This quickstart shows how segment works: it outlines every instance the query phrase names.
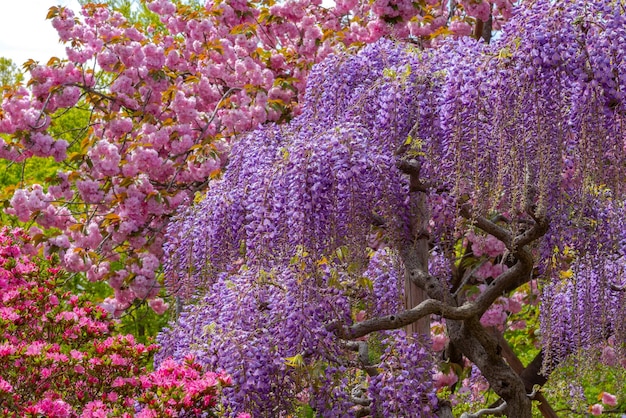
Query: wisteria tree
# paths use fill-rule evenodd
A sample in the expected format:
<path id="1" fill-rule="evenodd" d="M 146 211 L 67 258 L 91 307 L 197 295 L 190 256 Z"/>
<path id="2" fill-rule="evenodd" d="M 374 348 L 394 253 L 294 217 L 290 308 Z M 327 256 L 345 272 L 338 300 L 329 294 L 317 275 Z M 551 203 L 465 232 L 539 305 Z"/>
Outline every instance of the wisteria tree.
<path id="1" fill-rule="evenodd" d="M 67 58 L 53 58 L 45 65 L 30 61 L 25 66 L 30 73 L 28 84 L 5 91 L 0 112 L 0 157 L 21 165 L 31 157 L 53 157 L 64 169 L 45 186 L 21 184 L 14 193 L 8 211 L 21 221 L 37 224 L 30 233 L 51 252 L 59 252 L 64 266 L 71 272 L 85 272 L 90 280 L 107 280 L 115 290 L 115 299 L 109 305 L 119 313 L 135 299 L 152 300 L 156 308 L 165 306 L 159 299 L 158 273 L 165 225 L 180 203 L 205 190 L 209 180 L 219 174 L 231 143 L 240 135 L 267 122 L 285 122 L 300 113 L 299 99 L 311 66 L 335 50 L 361 46 L 387 35 L 412 39 L 427 47 L 445 34 L 488 36 L 491 28 L 512 14 L 509 0 L 453 3 L 443 2 L 379 1 L 375 2 L 339 1 L 329 9 L 317 1 L 210 1 L 203 7 L 183 1 L 145 0 L 141 14 L 130 20 L 104 4 L 84 4 L 79 18 L 70 8 L 52 7 L 48 15 L 66 46 Z M 68 113 L 72 113 L 75 124 L 66 124 Z"/>
<path id="2" fill-rule="evenodd" d="M 511 417 L 530 417 L 532 401 L 542 401 L 542 414 L 555 417 L 539 391 L 555 365 L 582 348 L 609 347 L 615 360 L 624 348 L 625 187 L 626 117 L 626 5 L 621 1 L 535 1 L 523 7 L 491 44 L 468 38 L 442 41 L 438 48 L 426 49 L 412 43 L 380 40 L 358 52 L 335 53 L 312 70 L 300 112 L 288 125 L 267 125 L 235 142 L 223 177 L 211 183 L 206 196 L 182 210 L 167 230 L 165 265 L 168 289 L 189 301 L 176 323 L 161 335 L 161 356 L 193 354 L 212 369 L 226 369 L 233 377 L 232 412 L 245 409 L 257 416 L 278 416 L 308 405 L 320 416 L 451 416 L 449 405 L 437 399 L 436 389 L 466 375 L 472 386 L 484 381 L 500 398 L 487 409 L 468 416 L 498 413 Z M 518 366 L 502 333 L 520 307 L 539 300 L 541 312 L 541 351 L 526 368 Z M 422 321 L 437 320 L 432 343 L 420 333 Z M 423 291 L 424 301 L 405 307 L 413 286 Z M 447 366 L 440 372 L 434 365 L 443 358 Z M 607 406 L 616 399 L 606 396 Z"/>

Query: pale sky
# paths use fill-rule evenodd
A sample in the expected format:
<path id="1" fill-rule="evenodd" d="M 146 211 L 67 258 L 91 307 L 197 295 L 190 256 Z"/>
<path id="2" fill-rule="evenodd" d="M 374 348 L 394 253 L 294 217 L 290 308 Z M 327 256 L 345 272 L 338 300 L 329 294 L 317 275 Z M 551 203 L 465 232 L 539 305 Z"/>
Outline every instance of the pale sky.
<path id="1" fill-rule="evenodd" d="M 40 61 L 43 65 L 53 56 L 65 58 L 65 47 L 58 42 L 58 36 L 50 21 L 45 19 L 50 7 L 59 5 L 69 7 L 78 14 L 80 7 L 76 0 L 0 0 L 0 56 L 12 59 L 20 69 L 24 62 L 31 58 Z"/>

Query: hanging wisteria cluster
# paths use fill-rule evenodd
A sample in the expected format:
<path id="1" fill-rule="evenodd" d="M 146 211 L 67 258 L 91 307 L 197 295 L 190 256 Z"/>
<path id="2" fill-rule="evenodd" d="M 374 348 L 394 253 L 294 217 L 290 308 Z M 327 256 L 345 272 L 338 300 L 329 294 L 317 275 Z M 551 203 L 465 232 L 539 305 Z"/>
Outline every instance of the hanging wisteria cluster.
<path id="1" fill-rule="evenodd" d="M 181 213 L 168 229 L 165 266 L 168 288 L 189 302 L 176 323 L 160 337 L 167 355 L 181 356 L 191 349 L 213 368 L 223 368 L 237 380 L 235 409 L 242 407 L 264 414 L 293 410 L 299 401 L 314 405 L 323 416 L 376 413 L 426 417 L 438 408 L 431 387 L 432 361 L 419 341 L 400 332 L 377 334 L 434 313 L 445 317 L 451 343 L 476 365 L 505 403 L 507 416 L 529 416 L 531 403 L 517 374 L 502 375 L 509 369 L 484 327 L 500 328 L 519 305 L 502 299 L 530 280 L 539 279 L 544 287 L 544 349 L 551 360 L 622 330 L 613 313 L 622 303 L 624 251 L 623 195 L 626 103 L 626 18 L 622 1 L 539 1 L 526 6 L 505 28 L 501 38 L 489 45 L 470 39 L 445 41 L 437 50 L 423 50 L 412 44 L 381 40 L 359 52 L 333 55 L 315 67 L 310 76 L 301 115 L 284 127 L 267 126 L 236 142 L 223 179 L 212 183 L 207 195 Z M 404 267 L 410 280 L 423 286 L 428 300 L 403 312 Z M 430 275 L 411 254 L 425 238 L 431 251 Z M 415 230 L 426 214 L 417 197 L 425 195 L 430 219 L 425 231 Z M 457 257 L 471 257 L 475 264 L 469 270 Z M 459 254 L 461 246 L 472 253 Z"/>
<path id="2" fill-rule="evenodd" d="M 356 57 L 332 57 L 312 75 L 311 82 L 320 87 L 311 90 L 302 115 L 288 126 L 270 126 L 257 131 L 234 145 L 227 172 L 222 180 L 211 183 L 211 189 L 203 200 L 180 215 L 178 223 L 169 230 L 165 267 L 170 288 L 179 292 L 179 286 L 186 296 L 206 283 L 212 272 L 225 270 L 240 256 L 266 267 L 290 261 L 295 247 L 301 245 L 318 258 L 344 248 L 350 248 L 348 258 L 357 263 L 364 263 L 374 215 L 399 220 L 407 216 L 408 205 L 404 196 L 408 190 L 407 182 L 395 165 L 394 142 L 388 140 L 389 136 L 407 136 L 414 116 L 397 112 L 399 108 L 415 114 L 418 102 L 405 92 L 397 95 L 381 78 L 383 70 L 398 67 L 398 72 L 407 71 L 408 66 L 398 65 L 407 56 L 402 47 L 384 42 L 368 48 Z M 397 84 L 398 93 L 413 84 L 408 80 L 387 80 L 392 84 Z M 311 97 L 317 91 L 337 97 Z M 361 111 L 369 116 L 364 121 Z M 344 107 L 354 115 L 346 115 Z M 326 74 L 333 77 L 324 81 Z M 389 222 L 394 226 L 402 222 Z"/>
<path id="3" fill-rule="evenodd" d="M 565 246 L 562 251 L 555 251 L 551 268 L 554 279 L 547 283 L 543 291 L 542 327 L 547 355 L 547 366 L 552 367 L 581 347 L 601 347 L 610 339 L 623 343 L 626 339 L 626 331 L 624 321 L 625 308 L 624 280 L 626 271 L 625 210 L 623 203 L 610 200 L 603 202 L 595 198 L 589 202 L 584 214 L 587 229 L 580 228 L 580 234 L 592 234 L 585 248 Z"/>
<path id="4" fill-rule="evenodd" d="M 370 228 L 373 217 L 391 219 L 390 225 L 398 225 L 408 216 L 405 195 L 409 185 L 395 165 L 392 144 L 385 137 L 395 130 L 406 137 L 412 120 L 394 112 L 393 95 L 384 99 L 390 104 L 378 109 L 373 100 L 383 93 L 382 71 L 397 66 L 406 55 L 400 46 L 385 42 L 372 46 L 356 57 L 336 56 L 326 63 L 331 69 L 350 65 L 354 70 L 337 79 L 335 92 L 350 106 L 372 106 L 372 111 L 380 113 L 369 126 L 359 121 L 337 120 L 330 105 L 323 112 L 312 100 L 304 106 L 303 115 L 287 127 L 266 127 L 236 143 L 224 179 L 214 182 L 205 198 L 182 214 L 168 234 L 166 270 L 168 287 L 182 297 L 192 298 L 203 290 L 209 294 L 181 314 L 177 327 L 161 335 L 164 352 L 179 356 L 192 347 L 213 366 L 230 370 L 238 385 L 233 405 L 263 415 L 274 409 L 287 412 L 294 408 L 294 394 L 304 392 L 325 416 L 349 416 L 357 412 L 351 399 L 354 388 L 363 383 L 366 375 L 358 373 L 358 354 L 333 334 L 332 323 L 351 323 L 357 312 L 353 310 L 361 300 L 363 311 L 392 312 L 400 306 L 404 286 L 398 259 L 382 250 L 375 253 L 369 271 L 362 275 L 370 257 L 368 249 L 377 234 Z M 432 410 L 433 390 L 429 381 L 432 367 L 428 353 L 414 344 L 401 352 L 416 352 L 411 361 L 422 364 L 403 384 L 427 401 L 415 405 L 417 415 Z M 377 390 L 375 398 L 399 403 L 400 392 L 390 398 L 388 392 Z M 354 86 L 370 96 L 353 103 Z M 398 82 L 398 91 L 412 85 L 408 79 Z M 400 228 L 391 234 L 399 239 L 405 232 Z M 320 66 L 314 76 L 323 78 L 325 71 Z M 309 123 L 315 118 L 326 118 L 326 123 Z M 364 82 L 377 91 L 368 91 Z M 353 373 L 351 381 L 342 380 Z M 406 72 L 406 65 L 396 70 Z"/>

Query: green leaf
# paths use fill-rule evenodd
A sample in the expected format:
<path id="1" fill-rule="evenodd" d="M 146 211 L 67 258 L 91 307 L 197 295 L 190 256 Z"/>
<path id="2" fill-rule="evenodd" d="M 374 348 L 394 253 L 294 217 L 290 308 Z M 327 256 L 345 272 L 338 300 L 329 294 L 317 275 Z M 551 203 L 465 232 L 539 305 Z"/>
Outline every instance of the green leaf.
<path id="1" fill-rule="evenodd" d="M 290 367 L 299 368 L 303 367 L 305 364 L 303 358 L 301 354 L 297 354 L 296 356 L 290 357 L 285 358 L 285 364 Z"/>

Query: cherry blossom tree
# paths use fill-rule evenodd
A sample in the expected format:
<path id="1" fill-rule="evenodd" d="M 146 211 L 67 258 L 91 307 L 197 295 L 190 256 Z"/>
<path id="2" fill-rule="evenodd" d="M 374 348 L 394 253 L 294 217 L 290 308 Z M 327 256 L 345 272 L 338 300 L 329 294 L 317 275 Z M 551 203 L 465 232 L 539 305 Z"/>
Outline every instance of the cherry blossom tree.
<path id="1" fill-rule="evenodd" d="M 180 204 L 205 191 L 211 179 L 219 176 L 232 144 L 245 133 L 269 122 L 286 122 L 301 112 L 300 100 L 311 66 L 335 51 L 363 46 L 385 36 L 408 39 L 424 47 L 436 44 L 443 35 L 489 37 L 493 27 L 513 13 L 508 0 L 453 2 L 339 1 L 331 8 L 314 1 L 290 1 L 281 3 L 265 0 L 249 2 L 234 0 L 209 2 L 203 7 L 165 0 L 150 0 L 142 3 L 142 14 L 133 22 L 104 4 L 85 4 L 78 15 L 68 8 L 52 7 L 47 15 L 66 46 L 67 58 L 54 57 L 45 65 L 31 61 L 24 64 L 30 76 L 28 83 L 5 92 L 0 113 L 0 157 L 21 165 L 31 158 L 53 158 L 63 169 L 45 186 L 21 184 L 11 197 L 9 213 L 33 227 L 30 233 L 48 254 L 58 252 L 66 270 L 85 273 L 90 281 L 107 280 L 115 291 L 115 299 L 108 306 L 119 313 L 135 299 L 152 300 L 158 310 L 166 307 L 158 298 L 164 228 Z M 71 126 L 62 123 L 69 111 L 78 122 Z M 133 17 L 126 1 L 126 16 Z"/>
<path id="2" fill-rule="evenodd" d="M 624 351 L 625 179 L 626 5 L 620 1 L 538 1 L 523 6 L 490 44 L 469 37 L 442 40 L 437 48 L 425 49 L 415 43 L 382 39 L 360 50 L 333 54 L 312 69 L 300 108 L 288 125 L 266 125 L 234 142 L 223 177 L 211 183 L 208 192 L 182 208 L 168 227 L 164 257 L 167 289 L 188 301 L 180 316 L 160 337 L 162 357 L 192 354 L 209 367 L 222 367 L 233 376 L 232 412 L 244 407 L 258 416 L 289 414 L 305 406 L 321 416 L 451 416 L 450 404 L 436 396 L 455 389 L 489 387 L 499 400 L 469 417 L 500 413 L 510 417 L 530 417 L 532 402 L 540 403 L 543 416 L 556 416 L 539 390 L 555 366 L 575 352 L 600 347 L 615 365 Z M 502 335 L 505 328 L 525 326 L 512 320 L 523 306 L 538 303 L 541 311 L 541 351 L 525 368 Z M 425 318 L 434 320 L 432 341 L 405 328 Z M 423 291 L 426 299 L 406 308 L 405 280 Z M 589 411 L 598 414 L 604 406 L 597 402 Z M 603 400 L 616 406 L 611 394 Z"/>

